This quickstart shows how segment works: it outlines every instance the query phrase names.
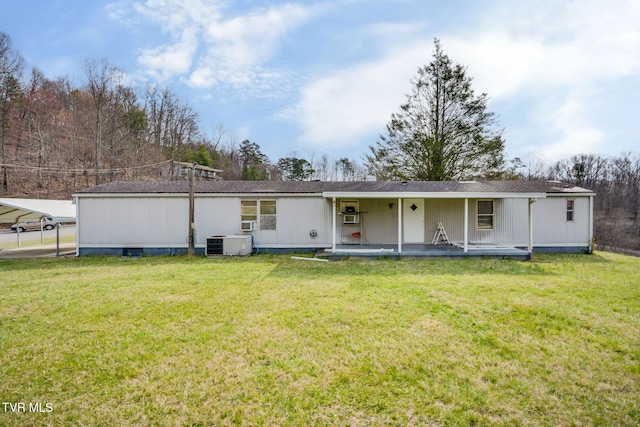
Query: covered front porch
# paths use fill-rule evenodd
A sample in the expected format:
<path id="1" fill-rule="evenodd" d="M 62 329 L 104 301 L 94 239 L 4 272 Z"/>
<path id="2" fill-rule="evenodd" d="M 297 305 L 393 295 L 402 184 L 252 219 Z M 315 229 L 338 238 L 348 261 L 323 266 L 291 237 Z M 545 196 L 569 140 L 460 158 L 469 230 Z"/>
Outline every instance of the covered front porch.
<path id="1" fill-rule="evenodd" d="M 427 257 L 481 257 L 486 256 L 508 258 L 529 259 L 534 247 L 533 236 L 533 216 L 532 205 L 538 198 L 544 198 L 545 194 L 535 193 L 474 192 L 326 192 L 322 195 L 331 202 L 331 226 L 332 246 L 328 252 L 335 257 L 352 256 L 404 256 Z"/>
<path id="2" fill-rule="evenodd" d="M 466 247 L 460 242 L 454 242 L 450 245 L 444 244 L 402 244 L 400 253 L 396 244 L 362 244 L 358 245 L 346 244 L 336 245 L 337 248 L 317 254 L 318 258 L 327 258 L 338 259 L 346 257 L 370 257 L 374 258 L 385 257 L 395 258 L 400 257 L 433 258 L 449 258 L 482 257 L 505 259 L 530 260 L 532 254 L 525 249 L 496 244 L 479 244 L 467 243 Z"/>

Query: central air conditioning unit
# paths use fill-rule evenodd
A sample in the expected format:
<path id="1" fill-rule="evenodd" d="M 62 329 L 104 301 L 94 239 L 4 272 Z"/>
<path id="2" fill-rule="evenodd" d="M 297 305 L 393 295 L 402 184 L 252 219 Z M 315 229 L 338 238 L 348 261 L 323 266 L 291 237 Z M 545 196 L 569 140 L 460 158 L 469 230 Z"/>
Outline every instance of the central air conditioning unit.
<path id="1" fill-rule="evenodd" d="M 256 230 L 257 221 L 241 221 L 241 230 L 244 231 L 252 231 Z"/>
<path id="2" fill-rule="evenodd" d="M 210 256 L 220 255 L 233 256 L 246 256 L 251 254 L 252 250 L 252 236 L 248 235 L 230 235 L 226 236 L 212 236 L 207 239 L 207 255 Z"/>

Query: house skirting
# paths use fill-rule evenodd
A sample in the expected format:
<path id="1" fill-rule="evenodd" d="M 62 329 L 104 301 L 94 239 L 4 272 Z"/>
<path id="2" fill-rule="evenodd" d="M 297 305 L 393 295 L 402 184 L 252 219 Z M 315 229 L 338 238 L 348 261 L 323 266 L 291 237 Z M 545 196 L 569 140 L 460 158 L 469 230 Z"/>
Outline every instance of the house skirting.
<path id="1" fill-rule="evenodd" d="M 533 250 L 534 253 L 559 254 L 588 254 L 592 253 L 590 246 L 536 246 Z"/>
<path id="2" fill-rule="evenodd" d="M 423 257 L 440 258 L 483 257 L 508 258 L 530 260 L 530 254 L 525 246 L 510 247 L 502 246 L 480 245 L 473 247 L 465 253 L 462 247 L 453 245 L 404 244 L 402 253 L 397 253 L 397 245 L 338 245 L 332 257 L 337 259 L 354 256 L 363 257 Z M 116 256 L 129 257 L 152 256 L 170 256 L 187 255 L 187 248 L 182 247 L 81 247 L 77 249 L 77 256 Z M 326 253 L 325 255 L 331 254 L 326 248 L 276 247 L 262 247 L 253 249 L 254 254 Z M 561 254 L 582 254 L 591 252 L 589 246 L 539 246 L 534 248 L 534 253 Z M 205 256 L 205 248 L 195 247 L 195 255 Z"/>
<path id="3" fill-rule="evenodd" d="M 168 256 L 187 255 L 188 251 L 188 248 L 162 247 L 129 247 L 125 248 L 119 247 L 81 247 L 77 249 L 77 256 L 116 256 L 129 257 L 152 256 Z M 205 255 L 205 248 L 195 248 L 195 255 Z"/>
<path id="4" fill-rule="evenodd" d="M 129 257 L 152 256 L 170 256 L 187 255 L 188 251 L 187 247 L 81 247 L 77 249 L 77 256 L 116 256 Z M 304 253 L 318 253 L 327 249 L 323 247 L 258 247 L 260 248 L 253 247 L 252 254 L 281 254 Z M 206 255 L 206 248 L 202 247 L 195 247 L 194 251 L 195 255 L 203 256 Z"/>

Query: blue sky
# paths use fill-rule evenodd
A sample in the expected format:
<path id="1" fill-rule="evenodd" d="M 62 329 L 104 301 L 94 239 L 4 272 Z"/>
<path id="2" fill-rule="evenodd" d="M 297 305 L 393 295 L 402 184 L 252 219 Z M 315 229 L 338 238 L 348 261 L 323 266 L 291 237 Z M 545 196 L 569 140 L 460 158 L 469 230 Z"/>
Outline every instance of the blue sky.
<path id="1" fill-rule="evenodd" d="M 18 0 L 3 2 L 0 30 L 7 33 L 30 67 L 38 67 L 50 78 L 66 75 L 81 85 L 83 60 L 90 58 L 107 58 L 110 64 L 124 70 L 133 84 L 143 87 L 150 84 L 169 87 L 198 111 L 205 133 L 221 122 L 239 141 L 248 139 L 259 144 L 272 161 L 293 154 L 307 158 L 321 156 L 359 158 L 376 140 L 411 88 L 410 81 L 418 67 L 430 62 L 435 36 L 453 61 L 467 66 L 477 93 L 487 92 L 491 98 L 489 109 L 497 114 L 504 132 L 508 157 L 539 158 L 549 163 L 579 153 L 617 155 L 624 151 L 640 152 L 640 2 L 633 0 L 528 1 L 334 0 L 303 1 L 193 0 Z"/>

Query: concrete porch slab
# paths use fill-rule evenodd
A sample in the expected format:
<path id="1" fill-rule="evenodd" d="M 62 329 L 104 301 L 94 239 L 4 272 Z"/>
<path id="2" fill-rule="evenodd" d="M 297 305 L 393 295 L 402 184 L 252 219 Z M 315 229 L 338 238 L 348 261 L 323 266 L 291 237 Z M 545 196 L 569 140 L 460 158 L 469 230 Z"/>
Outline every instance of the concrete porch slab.
<path id="1" fill-rule="evenodd" d="M 455 245 L 403 244 L 401 254 L 397 250 L 397 245 L 389 244 L 373 245 L 338 245 L 335 252 L 327 251 L 317 254 L 317 257 L 323 257 L 335 259 L 341 259 L 347 257 L 370 257 L 374 258 L 387 257 L 396 258 L 400 257 L 441 258 L 457 258 L 486 257 L 504 259 L 530 260 L 531 254 L 526 250 L 508 246 L 484 244 L 468 245 L 468 250 L 466 254 L 461 246 Z"/>

